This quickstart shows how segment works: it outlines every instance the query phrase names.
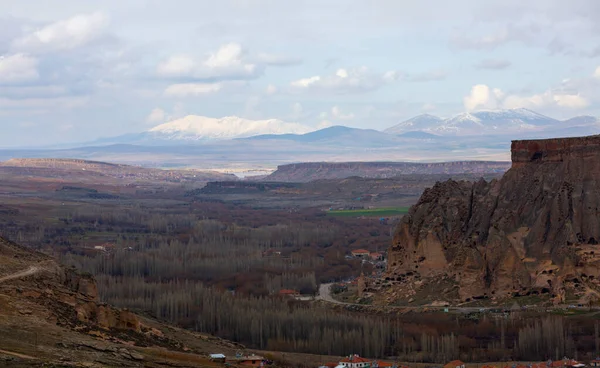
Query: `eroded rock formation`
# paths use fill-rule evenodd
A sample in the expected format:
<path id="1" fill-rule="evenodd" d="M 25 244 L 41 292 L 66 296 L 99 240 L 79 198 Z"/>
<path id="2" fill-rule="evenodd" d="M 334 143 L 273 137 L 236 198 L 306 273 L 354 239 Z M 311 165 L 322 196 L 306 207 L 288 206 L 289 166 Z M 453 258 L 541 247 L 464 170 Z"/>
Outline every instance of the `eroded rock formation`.
<path id="1" fill-rule="evenodd" d="M 390 249 L 386 279 L 393 284 L 386 300 L 392 303 L 396 299 L 408 299 L 418 294 L 421 288 L 438 293 L 448 300 L 499 299 L 516 296 L 535 295 L 551 298 L 556 302 L 598 299 L 600 287 L 600 250 L 597 245 L 600 238 L 600 136 L 576 138 L 516 141 L 512 143 L 512 167 L 500 180 L 468 182 L 446 181 L 426 190 L 420 199 L 398 226 Z"/>

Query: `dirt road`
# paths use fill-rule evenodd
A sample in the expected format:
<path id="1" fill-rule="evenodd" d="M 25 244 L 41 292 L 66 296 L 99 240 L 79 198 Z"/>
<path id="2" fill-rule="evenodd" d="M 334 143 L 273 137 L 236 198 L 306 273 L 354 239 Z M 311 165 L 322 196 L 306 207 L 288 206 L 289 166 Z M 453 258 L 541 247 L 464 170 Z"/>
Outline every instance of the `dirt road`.
<path id="1" fill-rule="evenodd" d="M 451 306 L 443 307 L 421 306 L 388 306 L 388 308 L 395 308 L 410 311 L 432 311 L 436 310 L 441 311 L 451 311 L 461 313 L 482 312 L 502 308 L 500 307 L 471 307 Z M 321 284 L 319 288 L 319 295 L 314 299 L 324 301 L 333 304 L 348 305 L 367 306 L 363 304 L 342 302 L 333 298 L 331 294 L 331 289 L 332 283 L 328 283 L 326 284 Z M 531 308 L 535 306 L 527 306 Z"/>
<path id="2" fill-rule="evenodd" d="M 16 279 L 24 277 L 35 274 L 41 271 L 42 269 L 41 267 L 37 266 L 31 266 L 25 270 L 14 273 L 6 276 L 0 277 L 0 283 L 14 279 Z"/>
<path id="3" fill-rule="evenodd" d="M 0 349 L 0 354 L 3 354 L 12 356 L 24 359 L 31 359 L 33 360 L 38 359 L 38 358 L 28 355 L 18 353 L 9 351 L 3 350 Z"/>
<path id="4" fill-rule="evenodd" d="M 316 300 L 322 300 L 330 303 L 346 305 L 350 305 L 353 303 L 350 303 L 342 302 L 333 298 L 331 294 L 331 289 L 332 283 L 328 283 L 326 284 L 321 284 L 319 288 L 319 292 L 316 298 Z"/>

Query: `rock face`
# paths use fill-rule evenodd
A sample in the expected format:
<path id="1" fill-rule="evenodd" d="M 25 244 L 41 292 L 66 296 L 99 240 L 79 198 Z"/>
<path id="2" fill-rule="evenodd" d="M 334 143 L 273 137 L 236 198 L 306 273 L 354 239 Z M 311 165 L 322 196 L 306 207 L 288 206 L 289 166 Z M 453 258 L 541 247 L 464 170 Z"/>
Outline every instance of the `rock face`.
<path id="1" fill-rule="evenodd" d="M 597 245 L 600 240 L 600 135 L 578 138 L 518 141 L 512 143 L 512 167 L 500 180 L 471 182 L 446 181 L 426 190 L 420 199 L 398 226 L 389 253 L 386 280 L 394 282 L 392 287 L 394 298 L 387 297 L 389 302 L 419 294 L 414 282 L 441 294 L 447 300 L 501 299 L 517 296 L 534 295 L 551 298 L 556 302 L 595 300 L 600 296 L 600 250 Z"/>

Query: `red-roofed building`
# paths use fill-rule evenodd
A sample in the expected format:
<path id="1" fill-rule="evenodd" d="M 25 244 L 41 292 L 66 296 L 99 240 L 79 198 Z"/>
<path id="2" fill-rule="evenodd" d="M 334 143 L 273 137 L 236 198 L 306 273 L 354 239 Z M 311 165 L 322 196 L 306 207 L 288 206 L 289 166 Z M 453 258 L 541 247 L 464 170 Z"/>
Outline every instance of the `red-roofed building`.
<path id="1" fill-rule="evenodd" d="M 369 359 L 363 358 L 356 354 L 352 355 L 348 357 L 343 359 L 338 364 L 342 365 L 347 368 L 360 368 L 371 367 L 373 360 Z"/>
<path id="2" fill-rule="evenodd" d="M 279 291 L 279 295 L 286 296 L 290 296 L 295 297 L 300 295 L 300 293 L 298 291 L 290 289 L 282 289 Z"/>
<path id="3" fill-rule="evenodd" d="M 465 363 L 459 360 L 454 360 L 444 365 L 444 368 L 465 368 Z"/>
<path id="4" fill-rule="evenodd" d="M 367 258 L 370 256 L 370 252 L 368 250 L 362 249 L 359 249 L 351 251 L 351 255 L 354 257 L 358 257 Z"/>
<path id="5" fill-rule="evenodd" d="M 564 358 L 562 360 L 554 361 L 550 361 L 546 363 L 546 367 L 559 368 L 580 367 L 584 366 L 585 365 L 581 365 L 578 361 L 572 359 Z M 539 366 L 544 365 L 544 363 L 540 363 Z"/>
<path id="6" fill-rule="evenodd" d="M 589 365 L 592 367 L 600 367 L 600 359 L 598 356 L 597 358 L 591 361 Z"/>

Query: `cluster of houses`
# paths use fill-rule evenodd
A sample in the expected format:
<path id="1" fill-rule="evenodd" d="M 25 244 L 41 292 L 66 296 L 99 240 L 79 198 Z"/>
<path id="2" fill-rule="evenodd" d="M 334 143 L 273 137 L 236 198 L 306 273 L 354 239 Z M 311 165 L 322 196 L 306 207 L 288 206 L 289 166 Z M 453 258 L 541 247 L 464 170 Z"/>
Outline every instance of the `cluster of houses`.
<path id="1" fill-rule="evenodd" d="M 360 258 L 364 260 L 370 260 L 375 262 L 377 261 L 381 261 L 384 259 L 384 255 L 382 253 L 378 252 L 371 252 L 367 250 L 363 249 L 359 249 L 355 250 L 351 250 L 351 256 L 354 258 Z"/>
<path id="2" fill-rule="evenodd" d="M 374 368 L 383 367 L 404 368 L 408 368 L 407 366 L 396 363 L 392 363 L 371 359 L 361 357 L 357 354 L 353 354 L 340 360 L 339 362 L 333 363 L 326 363 L 318 368 Z M 549 360 L 549 361 L 540 363 L 520 364 L 513 364 L 502 367 L 493 365 L 484 365 L 480 368 L 584 368 L 586 365 L 575 360 L 566 358 L 561 359 L 563 360 L 553 361 Z M 442 366 L 445 368 L 465 368 L 466 364 L 459 360 L 454 360 Z M 600 357 L 590 362 L 589 367 L 600 367 Z"/>
<path id="3" fill-rule="evenodd" d="M 357 354 L 353 354 L 349 356 L 342 359 L 338 362 L 332 363 L 326 363 L 318 368 L 375 368 L 382 367 L 405 368 L 409 368 L 392 363 L 385 362 L 380 360 L 375 360 L 361 357 Z"/>
<path id="4" fill-rule="evenodd" d="M 381 360 L 365 358 L 356 354 L 352 354 L 336 362 L 322 364 L 319 368 L 381 368 L 385 367 L 398 368 L 409 368 L 408 366 L 397 363 L 386 362 Z M 273 364 L 273 362 L 255 354 L 245 355 L 239 352 L 234 356 L 227 356 L 223 354 L 210 354 L 211 361 L 223 364 L 227 366 L 256 367 L 262 367 Z M 550 360 L 546 362 L 525 364 L 519 363 L 504 366 L 488 365 L 484 365 L 480 368 L 583 368 L 587 365 L 572 359 L 564 358 L 555 362 Z M 466 364 L 459 360 L 454 360 L 442 366 L 444 368 L 465 368 Z M 589 366 L 595 368 L 600 367 L 600 357 L 589 363 Z"/>
<path id="5" fill-rule="evenodd" d="M 223 354 L 210 354 L 210 360 L 217 363 L 221 363 L 228 366 L 258 367 L 262 367 L 273 363 L 260 356 L 254 355 L 245 355 L 238 353 L 234 356 L 227 357 Z"/>

